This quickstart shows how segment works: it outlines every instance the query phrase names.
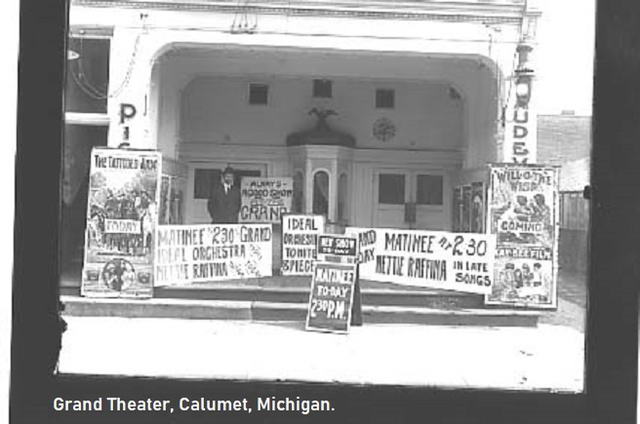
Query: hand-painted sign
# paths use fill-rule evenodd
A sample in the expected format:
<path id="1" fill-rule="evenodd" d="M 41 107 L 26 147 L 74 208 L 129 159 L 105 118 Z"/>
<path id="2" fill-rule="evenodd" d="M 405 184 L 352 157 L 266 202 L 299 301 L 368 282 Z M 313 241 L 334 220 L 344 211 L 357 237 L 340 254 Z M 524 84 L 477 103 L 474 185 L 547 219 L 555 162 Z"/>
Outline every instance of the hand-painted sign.
<path id="1" fill-rule="evenodd" d="M 516 96 L 513 97 L 505 112 L 505 131 L 503 149 L 503 162 L 507 163 L 524 164 L 534 164 L 537 159 L 537 114 L 535 110 L 534 100 L 530 95 L 526 102 L 521 100 Z M 532 77 L 528 77 L 529 91 Z M 526 75 L 518 79 L 527 79 Z"/>
<path id="2" fill-rule="evenodd" d="M 293 194 L 293 179 L 289 177 L 273 177 L 269 178 L 253 177 L 243 177 L 241 181 L 241 208 L 239 214 L 239 222 L 267 223 L 280 223 L 283 215 L 289 213 L 291 209 Z"/>
<path id="3" fill-rule="evenodd" d="M 272 224 L 227 224 L 225 225 L 168 225 L 158 227 L 158 245 L 155 266 L 156 285 L 182 285 L 192 283 L 271 276 L 272 262 Z"/>
<path id="4" fill-rule="evenodd" d="M 483 182 L 473 182 L 471 185 L 471 220 L 471 232 L 478 233 L 485 233 L 485 186 Z"/>
<path id="5" fill-rule="evenodd" d="M 487 304 L 509 305 L 542 308 L 554 308 L 557 304 L 557 286 L 558 190 L 558 180 L 557 169 L 552 167 L 505 164 L 490 166 L 490 183 L 488 200 L 489 206 L 487 225 L 491 234 L 495 234 L 497 239 L 495 281 L 492 291 L 484 298 Z"/>
<path id="6" fill-rule="evenodd" d="M 161 167 L 161 157 L 159 152 L 94 148 L 91 154 L 91 165 L 85 241 L 85 254 L 82 278 L 81 292 L 83 296 L 98 297 L 151 297 L 153 285 L 153 263 L 155 240 L 155 229 L 157 225 L 157 207 L 159 199 Z"/>
<path id="7" fill-rule="evenodd" d="M 282 275 L 312 275 L 312 269 L 317 257 L 317 241 L 318 235 L 324 233 L 324 217 L 321 215 L 284 215 L 282 219 L 282 260 L 281 271 Z"/>
<path id="8" fill-rule="evenodd" d="M 318 259 L 320 261 L 333 262 L 356 263 L 358 252 L 358 241 L 356 237 L 351 236 L 347 236 L 327 234 L 323 234 L 318 237 L 317 249 Z"/>
<path id="9" fill-rule="evenodd" d="M 495 250 L 495 236 L 483 234 L 411 230 L 347 228 L 347 234 L 357 234 L 361 241 L 360 278 L 406 285 L 484 294 L 489 293 L 493 282 L 493 266 Z"/>
<path id="10" fill-rule="evenodd" d="M 306 330 L 341 333 L 347 333 L 350 326 L 353 300 L 354 296 L 354 286 L 356 279 L 356 265 L 350 264 L 326 263 L 316 263 L 313 273 L 306 324 Z"/>

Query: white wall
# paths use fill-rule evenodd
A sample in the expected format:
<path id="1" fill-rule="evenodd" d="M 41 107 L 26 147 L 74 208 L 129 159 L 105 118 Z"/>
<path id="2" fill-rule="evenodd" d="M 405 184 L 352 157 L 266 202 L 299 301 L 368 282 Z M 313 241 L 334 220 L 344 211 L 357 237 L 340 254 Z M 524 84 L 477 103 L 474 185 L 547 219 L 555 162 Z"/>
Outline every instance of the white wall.
<path id="1" fill-rule="evenodd" d="M 183 142 L 207 142 L 223 144 L 284 145 L 287 135 L 292 132 L 309 129 L 315 125 L 315 118 L 307 114 L 313 106 L 332 108 L 340 115 L 329 118 L 330 125 L 335 129 L 349 133 L 355 137 L 357 146 L 363 148 L 404 149 L 436 149 L 457 150 L 462 147 L 464 122 L 462 100 L 450 98 L 448 85 L 435 83 L 374 80 L 355 80 L 343 79 L 333 80 L 333 99 L 312 99 L 312 78 L 278 78 L 262 76 L 242 77 L 207 76 L 194 78 L 183 91 L 180 136 Z M 373 122 L 380 117 L 386 117 L 396 124 L 396 137 L 385 143 L 375 139 L 372 133 Z M 269 105 L 248 105 L 248 88 L 250 81 L 269 84 Z M 395 90 L 395 109 L 375 109 L 375 92 L 376 88 L 390 88 Z"/>

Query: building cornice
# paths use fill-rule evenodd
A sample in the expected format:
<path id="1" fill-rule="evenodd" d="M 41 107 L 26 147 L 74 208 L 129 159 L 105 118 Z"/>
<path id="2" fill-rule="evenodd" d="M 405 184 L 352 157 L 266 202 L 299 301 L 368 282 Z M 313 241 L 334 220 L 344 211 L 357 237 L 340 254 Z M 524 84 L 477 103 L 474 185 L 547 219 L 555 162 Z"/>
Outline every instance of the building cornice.
<path id="1" fill-rule="evenodd" d="M 409 1 L 405 2 L 344 0 L 338 1 L 316 0 L 291 2 L 278 0 L 254 1 L 239 6 L 237 0 L 71 0 L 74 6 L 173 11 L 239 13 L 250 13 L 271 15 L 340 17 L 367 19 L 426 20 L 454 22 L 481 22 L 487 24 L 519 24 L 525 13 L 524 2 L 520 0 L 484 1 Z"/>

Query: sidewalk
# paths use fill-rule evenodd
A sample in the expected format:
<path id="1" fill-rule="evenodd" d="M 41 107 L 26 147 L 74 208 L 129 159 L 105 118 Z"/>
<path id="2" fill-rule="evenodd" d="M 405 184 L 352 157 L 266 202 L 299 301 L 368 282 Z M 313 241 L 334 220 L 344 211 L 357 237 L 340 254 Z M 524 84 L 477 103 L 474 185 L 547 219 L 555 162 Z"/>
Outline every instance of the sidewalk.
<path id="1" fill-rule="evenodd" d="M 526 389 L 550 389 L 556 391 L 580 391 L 583 384 L 584 336 L 574 328 L 541 324 L 537 328 L 432 326 L 403 324 L 366 324 L 361 327 L 353 327 L 348 335 L 323 334 L 305 331 L 302 323 L 102 317 L 66 317 L 68 329 L 64 335 L 59 367 L 60 373 L 101 374 L 132 376 L 302 381 L 359 384 L 388 384 L 475 388 Z"/>

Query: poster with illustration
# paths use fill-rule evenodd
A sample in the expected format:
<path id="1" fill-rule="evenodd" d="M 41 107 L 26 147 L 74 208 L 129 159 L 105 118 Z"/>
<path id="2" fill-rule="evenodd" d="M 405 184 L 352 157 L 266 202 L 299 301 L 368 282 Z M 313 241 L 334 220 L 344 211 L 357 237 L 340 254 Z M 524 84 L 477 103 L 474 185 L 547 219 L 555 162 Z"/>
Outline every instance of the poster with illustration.
<path id="1" fill-rule="evenodd" d="M 461 231 L 462 215 L 462 187 L 454 187 L 453 193 L 452 212 L 452 227 L 454 232 Z"/>
<path id="2" fill-rule="evenodd" d="M 471 184 L 471 232 L 480 233 L 485 233 L 485 186 L 483 182 L 475 182 Z"/>
<path id="3" fill-rule="evenodd" d="M 471 185 L 463 185 L 462 188 L 462 203 L 461 232 L 471 232 L 471 211 L 472 193 L 472 189 Z"/>
<path id="4" fill-rule="evenodd" d="M 171 195 L 170 197 L 171 189 L 171 176 L 163 174 L 161 178 L 160 200 L 159 204 L 158 223 L 161 225 L 170 223 L 170 205 Z"/>
<path id="5" fill-rule="evenodd" d="M 151 297 L 153 284 L 153 266 L 155 239 L 155 231 L 158 219 L 157 215 L 160 191 L 161 159 L 160 153 L 153 151 L 122 150 L 103 148 L 96 148 L 92 150 L 85 240 L 85 252 L 81 290 L 82 296 L 97 297 Z"/>
<path id="6" fill-rule="evenodd" d="M 558 199 L 558 175 L 557 168 L 545 166 L 504 164 L 491 166 L 490 171 L 490 184 L 488 198 L 489 208 L 487 222 L 489 232 L 497 237 L 495 280 L 492 292 L 485 298 L 486 304 L 493 304 L 540 308 L 555 308 L 557 304 L 557 289 Z"/>

